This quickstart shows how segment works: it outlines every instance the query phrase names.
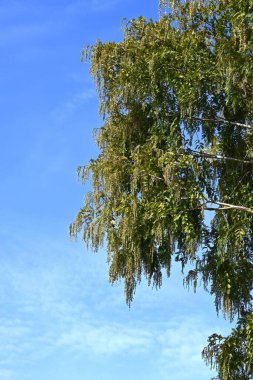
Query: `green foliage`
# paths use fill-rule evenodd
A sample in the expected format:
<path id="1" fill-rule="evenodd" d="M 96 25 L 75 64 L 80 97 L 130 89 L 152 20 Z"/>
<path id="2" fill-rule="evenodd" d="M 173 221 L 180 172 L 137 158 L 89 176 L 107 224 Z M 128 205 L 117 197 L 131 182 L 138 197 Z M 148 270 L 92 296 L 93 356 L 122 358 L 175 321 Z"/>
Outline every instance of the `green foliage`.
<path id="1" fill-rule="evenodd" d="M 164 12 L 169 6 L 168 1 L 160 1 L 161 18 L 157 22 L 141 17 L 126 24 L 124 38 L 120 43 L 98 43 L 84 51 L 84 55 L 91 60 L 91 74 L 95 78 L 100 99 L 100 111 L 105 123 L 95 136 L 100 150 L 99 156 L 83 168 L 79 168 L 79 176 L 84 182 L 91 172 L 93 190 L 86 195 L 84 204 L 70 228 L 72 237 L 82 232 L 84 240 L 96 250 L 106 241 L 111 283 L 124 278 L 127 303 L 132 301 L 136 286 L 145 275 L 149 284 L 160 287 L 165 270 L 169 277 L 172 260 L 181 261 L 182 269 L 190 262 L 193 266 L 185 278 L 185 285 L 196 287 L 198 283 L 203 283 L 205 289 L 214 295 L 217 312 L 221 311 L 232 320 L 239 315 L 238 326 L 227 339 L 213 335 L 204 354 L 205 360 L 211 364 L 215 361 L 219 374 L 219 379 L 251 379 L 253 374 L 252 361 L 253 353 L 251 333 L 252 319 L 251 312 L 253 277 L 253 128 L 250 124 L 253 120 L 253 34 L 253 0 L 200 1 L 173 1 L 172 11 Z"/>
<path id="2" fill-rule="evenodd" d="M 229 336 L 225 338 L 217 334 L 213 334 L 209 339 L 208 346 L 203 351 L 202 355 L 204 359 L 212 368 L 216 368 L 219 374 L 217 379 L 228 380 L 249 380 L 253 378 L 253 317 L 251 313 L 244 313 L 239 319 L 236 328 L 234 328 Z"/>

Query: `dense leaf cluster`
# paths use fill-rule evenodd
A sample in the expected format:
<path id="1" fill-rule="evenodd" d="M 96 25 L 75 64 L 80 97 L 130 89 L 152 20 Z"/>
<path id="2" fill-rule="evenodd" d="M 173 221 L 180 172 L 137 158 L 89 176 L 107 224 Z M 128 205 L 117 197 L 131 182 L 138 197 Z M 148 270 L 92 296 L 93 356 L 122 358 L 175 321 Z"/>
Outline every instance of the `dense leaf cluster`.
<path id="1" fill-rule="evenodd" d="M 201 281 L 207 291 L 214 295 L 217 312 L 221 311 L 231 319 L 239 315 L 238 326 L 227 339 L 213 335 L 204 353 L 206 361 L 217 366 L 220 379 L 251 379 L 253 372 L 252 364 L 253 350 L 250 334 L 253 330 L 251 310 L 253 279 L 253 144 L 253 34 L 253 0 L 197 1 L 173 2 L 171 10 L 161 16 L 159 21 L 146 20 L 141 17 L 126 24 L 124 38 L 121 43 L 97 43 L 83 53 L 91 60 L 91 73 L 96 80 L 104 124 L 96 133 L 96 140 L 101 153 L 85 167 L 78 168 L 80 177 L 84 182 L 92 174 L 92 191 L 87 194 L 84 204 L 70 228 L 73 236 L 82 231 L 84 240 L 97 250 L 106 240 L 111 282 L 124 278 L 127 303 L 131 302 L 137 284 L 144 274 L 150 283 L 159 288 L 162 282 L 163 268 L 170 274 L 172 260 L 180 261 L 183 269 L 188 262 L 194 265 L 185 278 L 185 284 L 195 286 Z M 161 12 L 169 7 L 166 1 L 161 1 Z"/>

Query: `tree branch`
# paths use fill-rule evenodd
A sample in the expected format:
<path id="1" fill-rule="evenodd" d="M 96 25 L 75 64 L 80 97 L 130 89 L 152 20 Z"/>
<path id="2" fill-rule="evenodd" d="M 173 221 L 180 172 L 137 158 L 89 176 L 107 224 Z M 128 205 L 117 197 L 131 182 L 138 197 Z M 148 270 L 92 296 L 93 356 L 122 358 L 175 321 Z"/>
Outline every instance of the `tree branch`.
<path id="1" fill-rule="evenodd" d="M 187 211 L 193 211 L 197 210 L 208 211 L 222 211 L 235 210 L 242 211 L 253 214 L 253 209 L 252 209 L 248 207 L 238 205 L 234 205 L 232 204 L 219 201 L 210 200 L 206 200 L 202 205 L 190 209 L 184 210 Z M 216 207 L 211 207 L 207 205 L 210 204 L 215 204 L 218 206 L 222 206 L 218 208 Z"/>
<path id="2" fill-rule="evenodd" d="M 192 117 L 188 117 L 188 119 L 190 119 L 198 121 L 203 121 L 215 123 L 222 123 L 234 125 L 243 128 L 248 129 L 253 131 L 253 126 L 246 124 L 230 121 L 222 118 L 216 119 L 206 118 Z"/>
<path id="3" fill-rule="evenodd" d="M 232 208 L 230 207 L 224 207 L 220 208 L 210 207 L 206 207 L 204 203 L 202 206 L 194 208 L 188 209 L 185 211 L 193 211 L 197 210 L 208 211 L 224 211 L 229 210 Z"/>
<path id="4" fill-rule="evenodd" d="M 189 150 L 193 153 L 192 154 L 198 157 L 204 157 L 219 160 L 225 160 L 230 161 L 247 164 L 253 164 L 253 160 L 246 160 L 230 157 L 221 155 L 217 155 L 211 154 L 204 152 L 200 152 L 192 150 Z"/>
<path id="5" fill-rule="evenodd" d="M 253 214 L 253 209 L 243 206 L 230 204 L 228 203 L 217 201 L 211 201 L 211 200 L 207 203 L 211 203 L 216 204 L 220 206 L 226 207 L 228 209 L 233 210 L 237 210 L 247 212 Z"/>

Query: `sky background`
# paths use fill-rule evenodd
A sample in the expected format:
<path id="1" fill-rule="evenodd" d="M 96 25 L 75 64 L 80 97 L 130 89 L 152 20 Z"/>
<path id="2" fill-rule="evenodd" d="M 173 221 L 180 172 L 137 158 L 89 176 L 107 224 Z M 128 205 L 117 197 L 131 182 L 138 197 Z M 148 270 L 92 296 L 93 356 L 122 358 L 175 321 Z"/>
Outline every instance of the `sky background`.
<path id="1" fill-rule="evenodd" d="M 174 265 L 172 279 L 165 279 L 159 292 L 147 286 L 145 282 L 139 287 L 130 311 L 125 303 L 122 283 L 111 287 L 108 283 L 106 256 L 103 250 L 96 254 L 89 252 L 81 241 L 71 242 L 68 235 L 68 227 L 81 205 L 86 188 L 77 181 L 76 168 L 96 156 L 97 150 L 92 138 L 92 130 L 102 124 L 98 114 L 98 104 L 93 81 L 89 78 L 89 64 L 80 63 L 80 51 L 84 45 L 93 44 L 99 37 L 103 42 L 122 40 L 121 22 L 123 18 L 131 19 L 140 15 L 157 18 L 158 10 L 157 0 L 39 0 L 0 0 L 0 80 L 1 128 L 0 171 L 1 175 L 0 204 L 0 380 L 169 380 L 209 380 L 212 374 L 202 361 L 200 354 L 209 335 L 214 332 L 229 332 L 229 322 L 217 319 L 212 298 L 200 289 L 194 294 L 183 288 L 181 271 Z"/>

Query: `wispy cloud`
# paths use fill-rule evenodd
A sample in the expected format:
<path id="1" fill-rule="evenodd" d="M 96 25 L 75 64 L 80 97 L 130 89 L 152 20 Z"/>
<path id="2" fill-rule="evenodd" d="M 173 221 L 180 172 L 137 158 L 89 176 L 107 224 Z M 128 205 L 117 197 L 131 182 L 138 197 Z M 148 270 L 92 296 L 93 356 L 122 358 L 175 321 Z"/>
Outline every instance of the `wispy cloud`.
<path id="1" fill-rule="evenodd" d="M 16 0 L 2 0 L 0 6 L 0 16 L 11 18 L 16 16 L 19 15 L 24 15 L 37 13 L 39 14 L 41 10 L 42 4 L 41 2 L 31 0 L 21 1 L 23 2 Z"/>
<path id="2" fill-rule="evenodd" d="M 35 1 L 23 2 L 16 1 L 4 2 L 0 5 L 0 21 L 3 20 L 0 35 L 0 45 L 18 44 L 22 41 L 28 42 L 30 40 L 37 41 L 36 39 L 41 36 L 55 35 L 55 33 L 62 31 L 70 22 L 68 16 L 85 15 L 96 12 L 105 12 L 116 6 L 122 1 L 120 0 L 80 0 L 72 2 L 65 6 L 64 5 L 56 7 L 49 3 L 48 4 Z M 8 23 L 4 21 L 8 19 Z"/>
<path id="3" fill-rule="evenodd" d="M 76 109 L 89 101 L 93 99 L 96 99 L 96 92 L 94 88 L 95 87 L 88 87 L 85 91 L 75 94 L 69 99 L 64 103 L 55 108 L 52 112 L 53 117 L 58 121 L 61 122 L 65 121 Z"/>
<path id="4" fill-rule="evenodd" d="M 1 309 L 6 309 L 0 321 L 0 367 L 5 369 L 5 380 L 19 380 L 21 373 L 45 359 L 46 360 L 58 353 L 65 353 L 69 359 L 76 358 L 81 361 L 120 360 L 124 358 L 133 362 L 140 356 L 151 363 L 157 374 L 156 380 L 185 380 L 191 378 L 209 379 L 209 371 L 202 362 L 200 353 L 206 343 L 207 336 L 216 330 L 216 326 L 208 325 L 203 314 L 197 317 L 193 314 L 179 316 L 171 311 L 174 307 L 173 292 L 164 295 L 158 303 L 156 293 L 150 291 L 149 302 L 144 305 L 137 300 L 130 312 L 124 304 L 121 286 L 112 288 L 107 285 L 106 272 L 106 264 L 102 262 L 102 256 L 82 255 L 79 251 L 80 247 L 67 247 L 55 240 L 37 236 L 31 230 L 31 236 L 21 238 L 11 247 L 11 251 L 16 253 L 14 257 L 2 259 L 0 278 L 6 285 L 6 294 L 0 292 Z M 147 296 L 148 290 L 144 287 L 139 289 L 139 299 Z M 169 299 L 173 307 L 165 309 L 164 299 Z M 157 314 L 157 310 L 168 310 L 162 316 Z M 11 313 L 14 307 L 15 316 Z"/>
<path id="5" fill-rule="evenodd" d="M 5 327 L 0 330 L 0 339 L 2 343 L 0 350 L 0 360 L 1 366 L 7 368 L 22 364 L 28 365 L 51 355 L 55 352 L 61 350 L 68 352 L 68 356 L 89 357 L 113 357 L 124 354 L 131 360 L 137 355 L 143 354 L 147 357 L 152 356 L 152 360 L 157 368 L 158 379 L 184 380 L 192 376 L 203 379 L 208 371 L 201 361 L 200 353 L 205 343 L 207 335 L 210 331 L 203 321 L 191 318 L 187 320 L 175 320 L 170 323 L 151 323 L 147 324 L 139 322 L 137 327 L 133 327 L 131 321 L 127 324 L 107 320 L 94 322 L 91 317 L 81 318 L 73 315 L 69 306 L 65 311 L 65 316 L 61 314 L 61 319 L 57 318 L 58 324 L 47 321 L 46 326 L 41 325 L 41 318 L 27 323 L 18 320 L 7 323 L 2 320 L 1 324 Z M 167 374 L 171 374 L 171 379 Z"/>
<path id="6" fill-rule="evenodd" d="M 125 353 L 135 353 L 148 350 L 152 344 L 153 337 L 149 331 L 137 329 L 117 323 L 108 323 L 108 322 L 98 326 L 89 323 L 77 326 L 72 330 L 64 333 L 58 341 L 58 346 L 63 346 L 79 353 L 85 352 L 94 355 L 110 356 Z"/>
<path id="7" fill-rule="evenodd" d="M 193 316 L 190 316 L 171 321 L 163 333 L 159 335 L 158 339 L 161 349 L 161 353 L 159 361 L 159 371 L 161 379 L 172 380 L 186 380 L 192 377 L 204 379 L 208 371 L 201 358 L 201 352 L 206 345 L 207 337 L 213 332 L 214 326 L 208 326 L 204 320 Z M 167 374 L 174 374 L 170 379 Z"/>
<path id="8" fill-rule="evenodd" d="M 0 32 L 0 45 L 7 45 L 14 43 L 18 44 L 22 41 L 27 41 L 31 39 L 34 41 L 40 36 L 45 36 L 50 34 L 52 30 L 52 24 L 44 23 L 28 23 L 26 24 L 14 25 L 10 25 L 2 28 Z"/>
<path id="9" fill-rule="evenodd" d="M 12 370 L 6 369 L 2 368 L 4 369 L 0 369 L 0 376 L 1 380 L 14 380 L 15 378 L 15 374 Z"/>
<path id="10" fill-rule="evenodd" d="M 54 9 L 47 6 L 40 2 L 28 0 L 24 2 L 16 1 L 3 1 L 0 5 L 0 20 L 1 24 L 0 39 L 0 45 L 14 46 L 14 49 L 18 50 L 20 43 L 30 44 L 30 42 L 36 43 L 35 47 L 38 46 L 38 38 L 43 37 L 47 37 L 57 32 L 60 28 L 61 30 L 62 21 L 56 19 L 51 15 L 54 13 Z"/>
<path id="11" fill-rule="evenodd" d="M 103 0 L 105 1 L 97 0 L 78 0 L 80 1 L 75 1 L 70 4 L 66 7 L 65 6 L 65 11 L 69 13 L 86 12 L 84 13 L 91 12 L 101 12 L 106 11 L 112 8 L 121 2 L 123 0 Z"/>

